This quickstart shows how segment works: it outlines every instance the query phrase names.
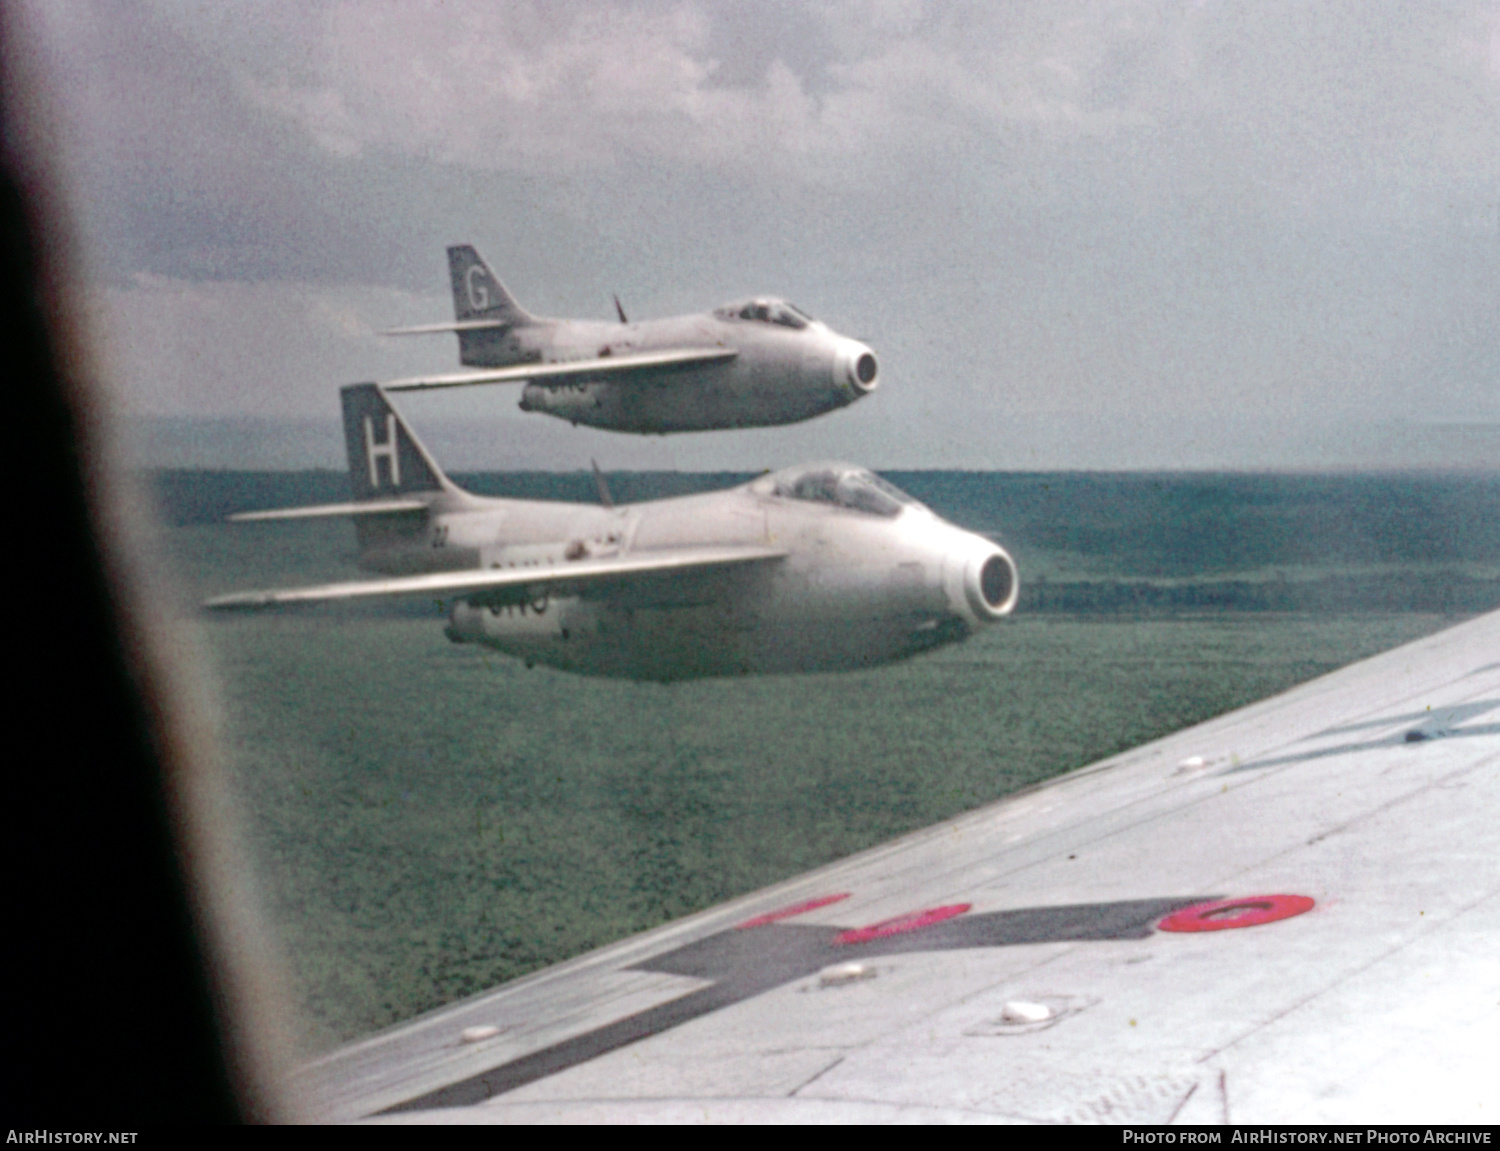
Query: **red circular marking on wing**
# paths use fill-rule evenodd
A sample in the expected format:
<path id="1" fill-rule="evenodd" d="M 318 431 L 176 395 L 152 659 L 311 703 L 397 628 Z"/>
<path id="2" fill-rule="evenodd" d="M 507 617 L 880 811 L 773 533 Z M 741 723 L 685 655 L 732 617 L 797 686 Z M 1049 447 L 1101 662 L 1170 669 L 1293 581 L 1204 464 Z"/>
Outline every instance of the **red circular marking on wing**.
<path id="1" fill-rule="evenodd" d="M 870 925 L 841 932 L 833 941 L 838 944 L 857 944 L 917 930 L 965 913 L 973 904 L 963 903 L 932 908 L 908 913 Z"/>
<path id="2" fill-rule="evenodd" d="M 773 911 L 750 919 L 736 925 L 736 931 L 763 926 L 784 919 L 796 916 L 848 898 L 850 893 L 846 892 L 810 900 Z"/>
<path id="3" fill-rule="evenodd" d="M 1299 915 L 1311 909 L 1316 901 L 1304 895 L 1276 894 L 1253 896 L 1207 902 L 1182 909 L 1162 919 L 1157 925 L 1160 930 L 1175 932 L 1205 932 L 1255 926 Z"/>

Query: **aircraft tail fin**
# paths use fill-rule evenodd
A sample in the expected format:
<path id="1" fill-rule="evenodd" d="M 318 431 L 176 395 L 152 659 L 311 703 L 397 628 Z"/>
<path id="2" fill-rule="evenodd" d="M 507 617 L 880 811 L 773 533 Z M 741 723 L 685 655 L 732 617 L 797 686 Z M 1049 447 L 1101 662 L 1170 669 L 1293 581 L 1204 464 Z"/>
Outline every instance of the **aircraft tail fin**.
<path id="1" fill-rule="evenodd" d="M 508 326 L 523 326 L 534 322 L 535 318 L 519 305 L 472 246 L 460 245 L 447 248 L 456 319 L 460 321 L 485 320 Z"/>
<path id="2" fill-rule="evenodd" d="M 456 490 L 377 384 L 365 383 L 342 387 L 341 397 L 351 490 L 356 500 L 386 499 L 423 492 L 444 492 Z"/>

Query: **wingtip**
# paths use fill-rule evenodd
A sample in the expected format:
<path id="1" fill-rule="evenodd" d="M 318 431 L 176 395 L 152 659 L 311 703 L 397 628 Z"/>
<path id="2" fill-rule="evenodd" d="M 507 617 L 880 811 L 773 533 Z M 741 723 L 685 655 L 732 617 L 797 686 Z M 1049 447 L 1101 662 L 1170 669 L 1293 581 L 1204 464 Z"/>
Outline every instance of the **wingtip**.
<path id="1" fill-rule="evenodd" d="M 201 605 L 203 609 L 212 612 L 219 612 L 243 610 L 252 610 L 268 607 L 275 603 L 274 593 L 262 592 L 250 592 L 248 593 L 234 593 L 205 600 Z"/>

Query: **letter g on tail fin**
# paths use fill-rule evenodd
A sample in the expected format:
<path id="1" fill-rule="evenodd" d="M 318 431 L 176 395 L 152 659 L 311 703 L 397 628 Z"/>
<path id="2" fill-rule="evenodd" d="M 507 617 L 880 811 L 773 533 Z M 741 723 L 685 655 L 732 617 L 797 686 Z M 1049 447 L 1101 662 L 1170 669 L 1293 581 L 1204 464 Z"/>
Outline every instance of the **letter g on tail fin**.
<path id="1" fill-rule="evenodd" d="M 433 492 L 449 490 L 451 486 L 436 463 L 393 407 L 380 387 L 372 382 L 344 387 L 341 391 L 343 418 L 351 489 L 356 501 L 427 491 Z"/>
<path id="2" fill-rule="evenodd" d="M 472 246 L 462 245 L 447 248 L 456 317 L 457 321 L 488 320 L 507 325 L 525 325 L 534 322 L 534 317 L 520 307 Z"/>

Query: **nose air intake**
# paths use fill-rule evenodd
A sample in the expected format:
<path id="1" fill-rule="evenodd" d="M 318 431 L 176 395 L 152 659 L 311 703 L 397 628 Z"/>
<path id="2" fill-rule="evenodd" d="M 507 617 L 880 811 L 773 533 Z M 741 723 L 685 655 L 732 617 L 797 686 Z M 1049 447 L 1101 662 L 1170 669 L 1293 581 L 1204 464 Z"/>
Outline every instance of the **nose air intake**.
<path id="1" fill-rule="evenodd" d="M 856 341 L 850 340 L 845 343 L 838 353 L 835 370 L 835 381 L 858 397 L 867 394 L 878 386 L 878 361 L 870 349 Z"/>
<path id="2" fill-rule="evenodd" d="M 1015 606 L 1019 590 L 1017 571 L 1014 563 L 1006 553 L 997 549 L 988 555 L 979 557 L 971 562 L 965 575 L 965 593 L 971 607 L 981 619 L 997 620 L 1009 614 Z"/>

